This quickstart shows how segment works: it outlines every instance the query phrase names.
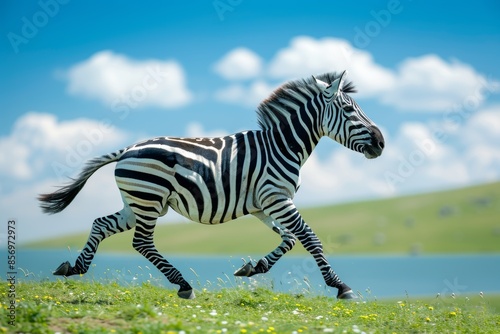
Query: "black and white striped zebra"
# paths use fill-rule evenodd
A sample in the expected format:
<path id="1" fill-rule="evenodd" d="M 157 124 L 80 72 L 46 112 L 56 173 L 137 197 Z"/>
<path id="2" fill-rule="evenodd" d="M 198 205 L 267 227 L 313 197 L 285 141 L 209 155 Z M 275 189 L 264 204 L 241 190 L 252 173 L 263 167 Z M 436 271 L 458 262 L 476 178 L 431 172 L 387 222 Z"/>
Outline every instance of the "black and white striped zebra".
<path id="1" fill-rule="evenodd" d="M 169 207 L 191 220 L 206 224 L 219 224 L 249 214 L 253 215 L 281 236 L 282 241 L 278 247 L 254 264 L 249 262 L 234 273 L 238 276 L 250 276 L 268 271 L 283 255 L 294 247 L 297 238 L 314 258 L 328 286 L 338 288 L 337 298 L 356 298 L 350 287 L 340 280 L 324 256 L 321 242 L 302 218 L 292 200 L 300 184 L 299 171 L 322 137 L 327 136 L 355 151 L 362 153 L 368 158 L 378 158 L 384 147 L 384 139 L 380 131 L 348 94 L 356 91 L 351 82 L 345 82 L 345 73 L 331 73 L 283 84 L 259 105 L 257 112 L 260 130 L 252 130 L 217 138 L 186 138 L 160 137 L 144 141 L 113 153 L 96 158 L 88 162 L 79 176 L 71 183 L 50 194 L 44 194 L 39 197 L 43 211 L 47 213 L 58 213 L 68 206 L 96 170 L 109 163 L 116 162 L 115 176 L 124 204 L 122 211 L 94 220 L 88 241 L 72 267 L 69 262 L 63 263 L 53 274 L 67 276 L 86 273 L 101 240 L 116 233 L 135 228 L 132 246 L 157 267 L 171 283 L 179 285 L 178 295 L 183 298 L 194 298 L 192 287 L 174 267 L 157 251 L 153 242 L 153 234 L 158 217 L 165 215 Z"/>

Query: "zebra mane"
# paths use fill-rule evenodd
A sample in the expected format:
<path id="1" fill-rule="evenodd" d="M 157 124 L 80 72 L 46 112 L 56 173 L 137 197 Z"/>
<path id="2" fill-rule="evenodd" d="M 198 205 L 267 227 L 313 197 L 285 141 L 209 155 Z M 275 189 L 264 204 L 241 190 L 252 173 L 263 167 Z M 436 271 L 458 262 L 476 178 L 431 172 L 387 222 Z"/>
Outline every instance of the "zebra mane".
<path id="1" fill-rule="evenodd" d="M 285 83 L 273 91 L 270 96 L 261 102 L 257 109 L 257 113 L 258 123 L 262 130 L 274 128 L 280 124 L 287 123 L 287 116 L 297 112 L 290 106 L 294 104 L 304 104 L 297 99 L 297 96 L 304 96 L 303 92 L 319 93 L 314 77 L 303 79 L 293 80 Z M 329 84 L 340 77 L 342 73 L 330 72 L 315 76 L 317 79 Z M 355 85 L 350 81 L 345 81 L 341 89 L 345 93 L 356 93 Z M 290 101 L 290 103 L 284 103 L 284 101 Z"/>

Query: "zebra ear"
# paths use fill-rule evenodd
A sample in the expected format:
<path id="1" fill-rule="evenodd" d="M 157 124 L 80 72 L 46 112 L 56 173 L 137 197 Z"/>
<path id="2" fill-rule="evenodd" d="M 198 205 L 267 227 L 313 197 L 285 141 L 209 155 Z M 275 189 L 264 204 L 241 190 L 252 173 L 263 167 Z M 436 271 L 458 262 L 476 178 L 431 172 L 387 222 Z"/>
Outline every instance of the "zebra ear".
<path id="1" fill-rule="evenodd" d="M 331 83 L 326 89 L 326 93 L 327 92 L 332 95 L 336 95 L 342 89 L 345 79 L 347 72 L 348 71 L 343 71 L 339 78 L 338 78 Z"/>
<path id="2" fill-rule="evenodd" d="M 339 88 L 342 89 L 344 85 L 345 80 L 347 76 L 347 70 L 345 70 L 341 73 L 340 77 L 340 81 Z"/>
<path id="3" fill-rule="evenodd" d="M 325 89 L 325 91 L 328 95 L 333 96 L 337 94 L 339 92 L 340 88 L 340 78 L 339 78 L 335 80 Z"/>
<path id="4" fill-rule="evenodd" d="M 312 78 L 314 81 L 318 86 L 319 87 L 323 90 L 328 87 L 328 84 L 325 82 L 316 78 L 313 74 L 312 77 Z"/>

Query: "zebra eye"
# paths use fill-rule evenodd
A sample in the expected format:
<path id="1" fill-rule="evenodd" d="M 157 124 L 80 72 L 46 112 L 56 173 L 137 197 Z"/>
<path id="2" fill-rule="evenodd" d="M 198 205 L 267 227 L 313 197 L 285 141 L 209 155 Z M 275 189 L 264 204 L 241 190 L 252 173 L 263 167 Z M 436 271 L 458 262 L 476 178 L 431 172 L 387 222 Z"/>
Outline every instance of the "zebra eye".
<path id="1" fill-rule="evenodd" d="M 354 107 L 351 105 L 345 105 L 341 108 L 346 112 L 350 112 L 348 113 L 355 111 Z"/>

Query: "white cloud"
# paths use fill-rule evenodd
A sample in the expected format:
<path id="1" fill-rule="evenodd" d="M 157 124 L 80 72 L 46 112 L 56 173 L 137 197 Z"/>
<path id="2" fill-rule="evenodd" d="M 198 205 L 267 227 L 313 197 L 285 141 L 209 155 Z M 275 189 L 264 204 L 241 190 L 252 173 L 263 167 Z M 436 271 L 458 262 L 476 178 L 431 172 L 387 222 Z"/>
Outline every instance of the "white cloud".
<path id="1" fill-rule="evenodd" d="M 387 185 L 381 173 L 387 165 L 388 158 L 387 149 L 380 158 L 367 160 L 362 154 L 352 151 L 326 138 L 319 144 L 323 147 L 312 154 L 301 171 L 301 186 L 294 201 L 299 205 L 314 206 L 336 202 L 345 202 L 367 198 L 375 198 L 393 195 L 393 191 Z M 322 156 L 319 151 L 326 152 L 325 147 L 330 147 L 330 153 Z"/>
<path id="2" fill-rule="evenodd" d="M 496 105 L 491 106 L 491 107 L 483 109 L 482 112 L 476 113 L 472 115 L 468 123 L 468 127 L 463 130 L 465 131 L 464 135 L 467 139 L 468 142 L 482 143 L 483 141 L 487 141 L 493 143 L 500 143 L 500 106 Z"/>
<path id="3" fill-rule="evenodd" d="M 254 52 L 246 48 L 240 47 L 229 52 L 213 66 L 216 73 L 229 80 L 248 79 L 255 78 L 261 73 L 262 67 L 262 59 Z"/>
<path id="4" fill-rule="evenodd" d="M 477 109 L 485 99 L 486 95 L 498 90 L 498 81 L 488 79 L 469 65 L 455 60 L 447 61 L 434 54 L 429 54 L 418 57 L 404 59 L 394 68 L 389 68 L 379 64 L 368 51 L 354 48 L 347 40 L 335 38 L 316 39 L 305 36 L 299 36 L 292 39 L 288 46 L 278 51 L 266 66 L 266 71 L 258 78 L 260 85 L 268 85 L 263 79 L 270 81 L 295 79 L 328 72 L 348 70 L 348 78 L 354 82 L 358 90 L 357 98 L 373 98 L 402 111 L 427 112 L 443 112 L 458 105 L 471 104 Z M 266 98 L 265 94 L 255 94 L 254 88 L 253 84 L 232 86 L 216 93 L 216 98 L 223 101 L 249 106 L 249 97 L 258 98 Z"/>
<path id="5" fill-rule="evenodd" d="M 18 142 L 13 137 L 0 138 L 0 155 L 0 173 L 18 179 L 26 179 L 31 177 L 32 173 L 32 169 L 28 162 L 30 153 L 30 149 L 24 145 Z"/>
<path id="6" fill-rule="evenodd" d="M 400 154 L 402 149 L 405 148 L 409 150 L 416 149 L 427 153 L 428 158 L 444 157 L 447 153 L 445 147 L 436 144 L 436 140 L 434 139 L 434 135 L 430 125 L 419 122 L 404 122 L 399 128 L 394 143 Z"/>
<path id="7" fill-rule="evenodd" d="M 481 112 L 474 114 L 468 122 L 460 136 L 468 147 L 463 153 L 469 164 L 476 166 L 476 173 L 485 179 L 492 180 L 499 178 L 500 168 L 500 148 L 497 143 L 500 143 L 500 105 L 495 105 Z"/>
<path id="8" fill-rule="evenodd" d="M 279 51 L 270 62 L 269 67 L 269 73 L 272 78 L 283 78 L 287 79 L 305 77 L 312 75 L 335 71 L 340 72 L 348 69 L 349 79 L 354 81 L 359 91 L 359 96 L 372 96 L 376 94 L 389 89 L 394 86 L 394 74 L 389 70 L 375 63 L 370 53 L 366 51 L 356 49 L 348 42 L 342 39 L 332 38 L 315 39 L 310 37 L 302 36 L 293 38 L 289 46 Z"/>
<path id="9" fill-rule="evenodd" d="M 193 123 L 189 123 L 186 129 L 186 137 L 222 137 L 227 135 L 229 133 L 224 130 L 220 130 L 218 129 L 216 130 L 206 131 L 203 126 L 203 125 L 197 122 L 191 122 Z"/>
<path id="10" fill-rule="evenodd" d="M 233 104 L 238 104 L 250 107 L 256 108 L 260 102 L 269 96 L 274 89 L 274 87 L 264 81 L 260 80 L 256 80 L 247 85 L 243 84 L 232 84 L 224 88 L 220 89 L 215 92 L 215 98 L 220 101 Z"/>
<path id="11" fill-rule="evenodd" d="M 381 95 L 381 102 L 391 105 L 402 110 L 421 111 L 442 111 L 452 107 L 455 104 L 459 104 L 468 98 L 476 98 L 475 102 L 478 106 L 483 102 L 484 96 L 480 91 L 488 84 L 485 77 L 478 73 L 470 66 L 457 61 L 447 62 L 436 55 L 425 55 L 420 57 L 407 59 L 402 62 L 398 67 L 397 75 L 395 79 L 395 85 Z"/>
<path id="12" fill-rule="evenodd" d="M 2 152 L 0 156 L 0 175 L 9 179 L 29 180 L 44 171 L 60 177 L 74 176 L 75 168 L 79 168 L 86 160 L 98 154 L 102 154 L 107 150 L 116 150 L 128 138 L 127 134 L 105 122 L 87 119 L 79 119 L 68 121 L 59 121 L 54 114 L 30 112 L 20 117 L 16 122 L 10 135 L 0 138 L 0 148 Z"/>
<path id="13" fill-rule="evenodd" d="M 126 107 L 131 109 L 148 106 L 154 106 L 166 108 L 173 108 L 185 105 L 192 100 L 192 93 L 187 89 L 184 70 L 180 64 L 172 60 L 137 60 L 131 59 L 124 55 L 117 54 L 110 51 L 101 51 L 93 55 L 88 59 L 71 67 L 66 74 L 68 82 L 67 90 L 72 94 L 79 95 L 89 98 L 99 100 L 113 108 Z"/>

